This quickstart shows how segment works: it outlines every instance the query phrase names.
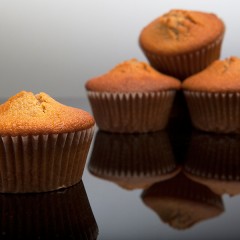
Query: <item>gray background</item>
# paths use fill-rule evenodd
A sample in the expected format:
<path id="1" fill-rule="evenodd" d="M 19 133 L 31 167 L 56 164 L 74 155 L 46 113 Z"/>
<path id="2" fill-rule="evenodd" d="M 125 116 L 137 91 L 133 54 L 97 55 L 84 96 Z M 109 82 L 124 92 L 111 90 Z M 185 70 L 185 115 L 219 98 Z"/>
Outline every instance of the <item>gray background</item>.
<path id="1" fill-rule="evenodd" d="M 239 55 L 240 30 L 239 1 L 233 0 L 213 0 L 209 1 L 193 0 L 0 0 L 0 98 L 6 98 L 13 95 L 22 90 L 31 91 L 35 93 L 43 91 L 54 97 L 74 97 L 85 96 L 84 83 L 90 78 L 103 74 L 120 62 L 133 58 L 146 61 L 145 57 L 138 46 L 138 37 L 142 28 L 157 17 L 173 8 L 200 10 L 215 13 L 223 19 L 227 28 L 222 51 L 222 59 L 231 55 Z"/>

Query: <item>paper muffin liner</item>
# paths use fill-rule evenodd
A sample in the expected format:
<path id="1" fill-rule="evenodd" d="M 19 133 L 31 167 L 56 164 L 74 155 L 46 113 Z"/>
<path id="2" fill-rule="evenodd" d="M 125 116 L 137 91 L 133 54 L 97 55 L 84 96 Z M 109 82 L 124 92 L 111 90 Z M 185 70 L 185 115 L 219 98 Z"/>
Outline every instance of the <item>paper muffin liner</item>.
<path id="1" fill-rule="evenodd" d="M 99 131 L 96 136 L 91 157 L 90 158 L 88 168 L 92 174 L 98 177 L 115 183 L 126 189 L 130 189 L 145 188 L 157 181 L 162 181 L 170 178 L 176 175 L 180 171 L 180 167 L 175 163 L 167 133 L 163 131 L 149 134 L 116 134 Z"/>
<path id="2" fill-rule="evenodd" d="M 214 193 L 204 185 L 194 182 L 181 173 L 173 178 L 164 182 L 156 183 L 149 188 L 143 191 L 141 197 L 144 203 L 155 212 L 156 212 L 162 221 L 177 229 L 185 229 L 189 228 L 197 223 L 217 216 L 223 212 L 224 208 L 221 196 Z"/>
<path id="3" fill-rule="evenodd" d="M 54 191 L 46 193 L 24 194 L 0 194 L 0 224 L 1 238 L 4 239 L 77 239 L 96 240 L 98 233 L 98 227 L 95 219 L 82 181 L 74 186 L 67 189 Z"/>
<path id="4" fill-rule="evenodd" d="M 240 193 L 240 150 L 240 137 L 237 135 L 211 134 L 195 133 L 192 137 L 184 166 L 184 173 L 193 180 L 205 185 L 212 189 L 215 193 L 222 194 L 226 193 L 231 195 L 235 195 Z"/>
<path id="5" fill-rule="evenodd" d="M 54 190 L 67 187 L 75 184 L 81 180 L 86 160 L 87 155 L 93 135 L 94 127 L 88 129 L 76 132 L 56 134 L 17 136 L 0 136 L 0 192 L 18 193 L 25 192 L 42 192 Z"/>
<path id="6" fill-rule="evenodd" d="M 165 55 L 160 55 L 156 53 L 150 52 L 143 47 L 142 48 L 151 65 L 156 69 L 164 73 L 175 77 L 179 79 L 179 80 L 183 80 L 188 77 L 204 69 L 209 65 L 215 60 L 219 59 L 220 56 L 223 37 L 223 35 L 213 42 L 197 50 L 189 52 L 184 54 L 172 55 L 169 56 Z"/>
<path id="7" fill-rule="evenodd" d="M 151 132 L 161 130 L 165 128 L 167 124 L 170 112 L 176 91 L 174 90 L 168 90 L 164 91 L 147 93 L 118 93 L 96 92 L 89 91 L 88 96 L 92 109 L 94 117 L 99 128 L 106 131 L 112 132 L 129 133 L 133 133 L 137 132 L 141 133 L 146 132 Z"/>
<path id="8" fill-rule="evenodd" d="M 198 129 L 209 132 L 224 133 L 240 133 L 240 93 L 213 93 L 190 91 L 184 91 L 193 125 Z"/>

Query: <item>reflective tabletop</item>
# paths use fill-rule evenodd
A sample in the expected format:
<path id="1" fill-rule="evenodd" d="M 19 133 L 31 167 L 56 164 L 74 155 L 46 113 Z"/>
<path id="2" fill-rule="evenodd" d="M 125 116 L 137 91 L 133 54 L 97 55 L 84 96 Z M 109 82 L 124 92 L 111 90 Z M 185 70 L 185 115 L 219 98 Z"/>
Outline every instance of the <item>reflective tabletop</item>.
<path id="1" fill-rule="evenodd" d="M 95 133 L 88 156 L 82 180 L 74 186 L 63 190 L 36 194 L 0 194 L 0 239 L 60 239 L 143 240 L 168 239 L 239 239 L 240 235 L 240 136 L 204 133 L 193 129 L 189 123 L 179 121 L 171 118 L 167 130 L 145 134 L 116 134 L 99 131 L 96 127 Z M 58 101 L 64 104 L 84 109 L 91 112 L 87 98 L 71 99 L 58 98 Z"/>

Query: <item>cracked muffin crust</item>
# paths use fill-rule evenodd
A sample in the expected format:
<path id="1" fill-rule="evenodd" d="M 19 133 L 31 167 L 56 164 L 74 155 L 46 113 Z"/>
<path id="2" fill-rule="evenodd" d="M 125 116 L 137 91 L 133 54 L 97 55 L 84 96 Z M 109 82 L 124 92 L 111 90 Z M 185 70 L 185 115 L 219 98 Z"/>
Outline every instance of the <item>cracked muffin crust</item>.
<path id="1" fill-rule="evenodd" d="M 183 80 L 192 75 L 204 69 L 215 60 L 220 58 L 221 49 L 225 28 L 223 21 L 214 14 L 203 12 L 187 10 L 171 10 L 171 11 L 159 17 L 142 29 L 139 38 L 139 44 L 144 53 L 152 66 L 159 71 L 166 74 L 177 78 L 178 79 Z"/>
<path id="2" fill-rule="evenodd" d="M 60 133 L 76 131 L 86 129 L 94 125 L 94 121 L 91 115 L 84 111 L 83 110 L 67 106 L 64 105 L 56 101 L 45 93 L 40 93 L 35 95 L 30 92 L 22 91 L 17 94 L 9 99 L 4 103 L 0 107 L 0 135 L 17 135 L 56 133 Z"/>
<path id="3" fill-rule="evenodd" d="M 161 54 L 172 55 L 189 52 L 199 49 L 202 45 L 206 45 L 211 43 L 222 36 L 225 27 L 222 21 L 215 14 L 209 13 L 205 13 L 196 11 L 176 10 L 171 10 L 171 11 L 158 18 L 151 23 L 142 30 L 140 37 L 140 45 L 143 45 L 145 49 L 149 50 L 149 51 Z"/>

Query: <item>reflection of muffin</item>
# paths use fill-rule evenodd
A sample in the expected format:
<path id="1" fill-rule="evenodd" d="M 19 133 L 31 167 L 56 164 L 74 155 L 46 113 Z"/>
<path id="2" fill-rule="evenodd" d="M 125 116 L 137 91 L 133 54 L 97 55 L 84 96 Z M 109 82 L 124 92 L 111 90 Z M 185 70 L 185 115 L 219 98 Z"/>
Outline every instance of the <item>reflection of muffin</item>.
<path id="1" fill-rule="evenodd" d="M 158 214 L 162 221 L 168 224 L 174 228 L 180 230 L 189 228 L 195 224 L 200 222 L 217 216 L 223 212 L 224 210 L 223 204 L 220 196 L 212 192 L 205 186 L 190 180 L 182 174 L 180 174 L 175 177 L 167 181 L 160 183 L 156 183 L 142 193 L 142 198 L 144 203 Z"/>
<path id="2" fill-rule="evenodd" d="M 223 22 L 216 15 L 203 12 L 180 10 L 171 10 L 171 11 L 158 18 L 145 27 L 140 34 L 139 42 L 142 49 L 153 67 L 163 73 L 176 77 L 181 80 L 200 71 L 210 64 L 210 63 L 219 58 L 225 28 Z"/>
<path id="3" fill-rule="evenodd" d="M 110 71 L 102 76 L 91 79 L 86 84 L 88 95 L 96 122 L 100 129 L 111 132 L 124 132 L 128 133 L 139 132 L 148 132 L 160 130 L 166 126 L 176 90 L 180 88 L 180 82 L 173 78 L 159 73 L 149 66 L 148 64 L 132 59 L 118 65 Z"/>
<path id="4" fill-rule="evenodd" d="M 157 181 L 162 181 L 172 177 L 179 172 L 179 168 L 176 164 L 171 149 L 168 137 L 166 132 L 158 132 L 150 134 L 112 134 L 99 131 L 96 136 L 94 145 L 88 168 L 91 173 L 96 176 L 116 183 L 124 188 L 128 189 L 145 188 Z"/>
<path id="5" fill-rule="evenodd" d="M 176 118 L 175 121 L 170 121 L 169 125 L 167 129 L 168 134 L 171 144 L 173 153 L 175 157 L 175 161 L 179 164 L 181 165 L 184 163 L 186 156 L 188 148 L 189 143 L 190 141 L 193 128 L 192 127 L 190 123 L 189 125 L 183 124 L 182 127 Z"/>
<path id="6" fill-rule="evenodd" d="M 32 93 L 23 91 L 8 100 L 0 106 L 0 192 L 35 192 L 48 191 L 70 186 L 79 182 L 82 176 L 87 154 L 93 133 L 94 120 L 88 113 L 82 110 L 62 105 L 54 100 L 44 93 L 33 95 Z"/>
<path id="7" fill-rule="evenodd" d="M 184 93 L 187 101 L 193 125 L 197 128 L 205 131 L 229 133 L 231 132 L 236 133 L 240 133 L 240 93 L 240 86 L 239 82 L 240 74 L 240 58 L 232 57 L 228 59 L 216 61 L 203 71 L 195 75 L 190 77 L 183 82 Z"/>
<path id="8" fill-rule="evenodd" d="M 186 162 L 184 168 L 184 173 L 193 180 L 201 183 L 209 187 L 213 191 L 218 194 L 222 194 L 227 193 L 231 195 L 235 195 L 240 193 L 240 161 L 239 163 L 240 155 L 240 137 L 236 135 L 235 136 L 229 135 L 211 134 L 195 133 L 192 137 Z"/>
<path id="9" fill-rule="evenodd" d="M 97 239 L 98 232 L 98 228 L 86 194 L 86 192 L 82 181 L 74 186 L 64 190 L 60 190 L 47 193 L 23 194 L 0 194 L 0 230 L 2 238 L 0 239 L 89 239 L 93 240 Z"/>

